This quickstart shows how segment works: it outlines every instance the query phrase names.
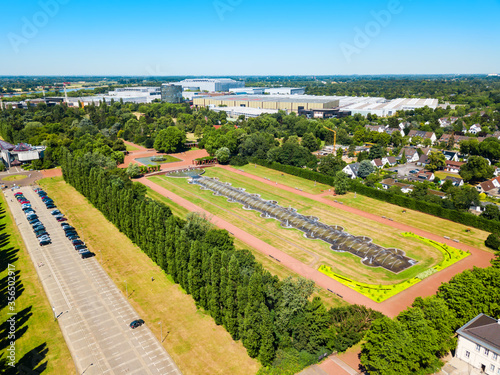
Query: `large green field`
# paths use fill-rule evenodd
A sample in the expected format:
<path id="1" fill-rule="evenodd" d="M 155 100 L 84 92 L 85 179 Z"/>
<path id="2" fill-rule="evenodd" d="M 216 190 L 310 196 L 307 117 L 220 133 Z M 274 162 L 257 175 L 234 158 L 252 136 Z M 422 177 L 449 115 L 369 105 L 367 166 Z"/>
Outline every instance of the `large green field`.
<path id="1" fill-rule="evenodd" d="M 385 247 L 401 248 L 411 257 L 419 261 L 417 265 L 397 274 L 381 268 L 370 268 L 361 264 L 361 259 L 349 253 L 340 253 L 332 251 L 326 242 L 306 239 L 301 231 L 293 229 L 283 229 L 277 220 L 261 218 L 259 212 L 242 210 L 241 205 L 227 202 L 226 198 L 213 196 L 212 192 L 201 190 L 197 185 L 189 185 L 185 179 L 177 179 L 165 177 L 152 177 L 150 180 L 218 216 L 240 227 L 244 227 L 246 231 L 292 256 L 304 263 L 316 268 L 323 264 L 331 266 L 333 271 L 361 282 L 372 284 L 391 284 L 407 280 L 443 261 L 443 255 L 433 247 L 411 238 L 403 238 L 397 230 L 389 226 L 325 205 L 320 205 L 316 201 L 282 190 L 221 168 L 209 168 L 205 175 L 209 177 L 217 177 L 222 181 L 231 182 L 233 186 L 245 188 L 247 192 L 258 193 L 265 199 L 278 201 L 279 205 L 295 207 L 302 214 L 319 217 L 322 222 L 331 225 L 340 225 L 353 235 L 370 237 L 376 243 Z"/>
<path id="2" fill-rule="evenodd" d="M 277 262 L 261 252 L 245 243 L 237 238 L 234 238 L 235 247 L 238 249 L 246 249 L 252 252 L 258 262 L 262 264 L 264 268 L 281 279 L 285 279 L 287 277 L 297 277 L 299 276 L 288 268 Z M 175 216 L 185 218 L 189 211 L 187 209 L 175 203 L 170 199 L 167 198 L 147 187 L 147 196 L 163 203 L 170 207 Z M 337 307 L 346 304 L 344 300 L 338 297 L 322 288 L 316 286 L 316 289 L 312 297 L 320 296 L 327 307 Z"/>
<path id="3" fill-rule="evenodd" d="M 0 366 L 0 372 L 8 374 L 30 374 L 34 373 L 53 374 L 75 374 L 76 372 L 73 361 L 58 324 L 54 319 L 54 315 L 30 257 L 25 248 L 20 234 L 5 201 L 4 195 L 0 193 L 0 278 L 2 285 L 2 295 L 4 296 L 0 311 L 1 317 L 1 337 L 0 341 L 2 360 L 7 359 L 7 350 L 11 341 L 8 337 L 10 330 L 10 325 L 7 320 L 11 317 L 8 313 L 15 313 L 16 329 L 15 335 L 16 371 L 3 362 Z M 7 305 L 9 288 L 9 270 L 15 273 L 16 280 L 15 287 L 15 304 Z M 4 372 L 5 368 L 9 369 Z"/>
<path id="4" fill-rule="evenodd" d="M 68 217 L 69 221 L 84 237 L 88 246 L 97 255 L 97 259 L 114 282 L 126 294 L 123 280 L 127 280 L 130 302 L 140 317 L 146 321 L 156 337 L 160 336 L 160 320 L 162 323 L 163 333 L 169 332 L 163 344 L 184 375 L 194 375 L 231 374 L 238 375 L 255 374 L 261 366 L 257 361 L 249 357 L 241 342 L 235 342 L 222 326 L 217 326 L 211 317 L 201 310 L 197 309 L 192 298 L 188 295 L 145 254 L 136 246 L 70 185 L 66 184 L 61 177 L 45 179 L 38 182 L 57 203 L 58 208 Z"/>
<path id="5" fill-rule="evenodd" d="M 464 243 L 486 251 L 492 251 L 483 244 L 489 233 L 484 231 L 480 230 L 413 210 L 407 209 L 405 214 L 400 206 L 395 205 L 357 194 L 351 193 L 341 196 L 327 196 L 327 199 L 336 200 L 341 202 L 349 206 L 371 213 L 382 216 L 390 217 L 399 222 L 405 224 L 442 236 L 448 236 L 452 238 L 457 239 Z M 316 194 L 319 192 L 314 190 L 314 182 L 289 175 L 274 170 L 259 166 L 247 165 L 248 166 L 238 168 L 259 177 L 273 176 L 272 181 L 276 179 L 281 183 L 287 186 L 303 188 L 304 192 Z M 455 174 L 447 174 L 443 172 L 443 179 L 446 175 L 459 176 Z M 324 185 L 319 190 L 324 190 L 328 186 Z M 299 181 L 305 181 L 300 185 Z"/>

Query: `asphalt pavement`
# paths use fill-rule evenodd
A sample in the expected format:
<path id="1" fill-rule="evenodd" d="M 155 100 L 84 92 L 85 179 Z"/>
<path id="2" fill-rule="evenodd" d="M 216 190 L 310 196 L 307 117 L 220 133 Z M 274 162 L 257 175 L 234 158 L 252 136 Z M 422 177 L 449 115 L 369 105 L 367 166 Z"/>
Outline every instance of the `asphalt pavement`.
<path id="1" fill-rule="evenodd" d="M 182 374 L 175 363 L 146 324 L 133 330 L 129 326 L 130 322 L 140 318 L 126 298 L 109 277 L 94 257 L 82 259 L 66 237 L 60 223 L 52 216 L 39 197 L 29 186 L 14 190 L 4 190 L 6 198 L 54 312 L 54 318 L 58 319 L 62 332 L 75 363 L 77 374 L 107 374 Z M 21 191 L 30 202 L 50 235 L 53 244 L 41 247 L 31 228 L 20 205 L 12 194 Z"/>

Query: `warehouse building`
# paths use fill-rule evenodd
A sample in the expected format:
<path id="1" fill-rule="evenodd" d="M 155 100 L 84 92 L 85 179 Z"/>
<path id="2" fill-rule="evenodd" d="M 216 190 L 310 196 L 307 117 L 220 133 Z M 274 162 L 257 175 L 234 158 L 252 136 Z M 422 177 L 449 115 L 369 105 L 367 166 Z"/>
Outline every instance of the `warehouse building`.
<path id="1" fill-rule="evenodd" d="M 187 79 L 173 84 L 182 86 L 184 91 L 195 91 L 218 92 L 228 92 L 232 89 L 241 88 L 245 87 L 245 83 L 242 81 L 236 81 L 232 79 L 222 78 L 215 79 L 209 78 L 197 78 L 193 79 Z"/>
<path id="2" fill-rule="evenodd" d="M 29 163 L 35 160 L 43 159 L 44 152 L 46 148 L 45 146 L 34 146 L 24 143 L 13 145 L 5 141 L 0 140 L 0 152 L 2 160 L 6 167 L 9 168 L 13 166 L 18 166 L 24 164 Z"/>
<path id="3" fill-rule="evenodd" d="M 282 88 L 267 88 L 265 89 L 265 93 L 271 95 L 304 95 L 305 93 L 305 88 L 284 87 L 280 87 Z"/>
<path id="4" fill-rule="evenodd" d="M 243 95 L 226 95 L 228 96 L 213 97 L 193 98 L 193 105 L 196 107 L 244 107 L 262 109 L 271 109 L 297 113 L 302 110 L 327 109 L 336 109 L 339 105 L 339 100 L 332 97 L 300 96 L 290 95 L 292 96 L 278 95 L 274 96 L 268 95 L 255 95 L 251 96 Z"/>
<path id="5" fill-rule="evenodd" d="M 215 112 L 225 112 L 231 118 L 236 119 L 241 116 L 245 116 L 245 119 L 258 117 L 263 114 L 275 114 L 280 111 L 276 109 L 262 109 L 247 107 L 215 107 L 211 106 L 210 109 Z"/>

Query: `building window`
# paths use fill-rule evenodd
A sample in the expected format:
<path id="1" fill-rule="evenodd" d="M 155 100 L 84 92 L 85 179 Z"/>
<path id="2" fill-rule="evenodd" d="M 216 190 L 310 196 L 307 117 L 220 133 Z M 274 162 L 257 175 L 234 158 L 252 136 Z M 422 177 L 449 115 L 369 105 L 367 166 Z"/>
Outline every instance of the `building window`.
<path id="1" fill-rule="evenodd" d="M 490 366 L 490 371 L 492 371 L 492 373 L 495 369 L 495 367 L 492 363 Z"/>
<path id="2" fill-rule="evenodd" d="M 468 358 L 470 357 L 470 352 L 468 351 L 465 352 L 465 357 Z"/>
<path id="3" fill-rule="evenodd" d="M 476 344 L 476 351 L 478 351 L 479 352 L 481 347 L 480 346 L 479 344 Z"/>
<path id="4" fill-rule="evenodd" d="M 496 361 L 498 357 L 499 356 L 495 353 L 493 353 L 493 360 Z"/>
<path id="5" fill-rule="evenodd" d="M 489 354 L 489 350 L 485 348 L 484 351 L 485 356 L 488 356 Z"/>

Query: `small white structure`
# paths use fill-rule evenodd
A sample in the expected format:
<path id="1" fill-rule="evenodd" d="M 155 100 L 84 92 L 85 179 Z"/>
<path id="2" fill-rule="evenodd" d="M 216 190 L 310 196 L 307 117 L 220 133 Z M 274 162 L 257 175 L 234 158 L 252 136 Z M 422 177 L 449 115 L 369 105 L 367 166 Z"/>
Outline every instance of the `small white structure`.
<path id="1" fill-rule="evenodd" d="M 275 95 L 304 95 L 305 93 L 305 88 L 282 87 L 280 88 L 266 88 L 265 91 L 266 94 Z"/>
<path id="2" fill-rule="evenodd" d="M 458 342 L 455 356 L 465 362 L 487 374 L 500 374 L 500 322 L 484 314 L 480 314 L 460 328 L 457 332 L 458 336 Z"/>
<path id="3" fill-rule="evenodd" d="M 480 132 L 481 132 L 481 126 L 479 124 L 475 124 L 473 125 L 469 128 L 468 133 L 476 135 L 477 134 Z"/>

